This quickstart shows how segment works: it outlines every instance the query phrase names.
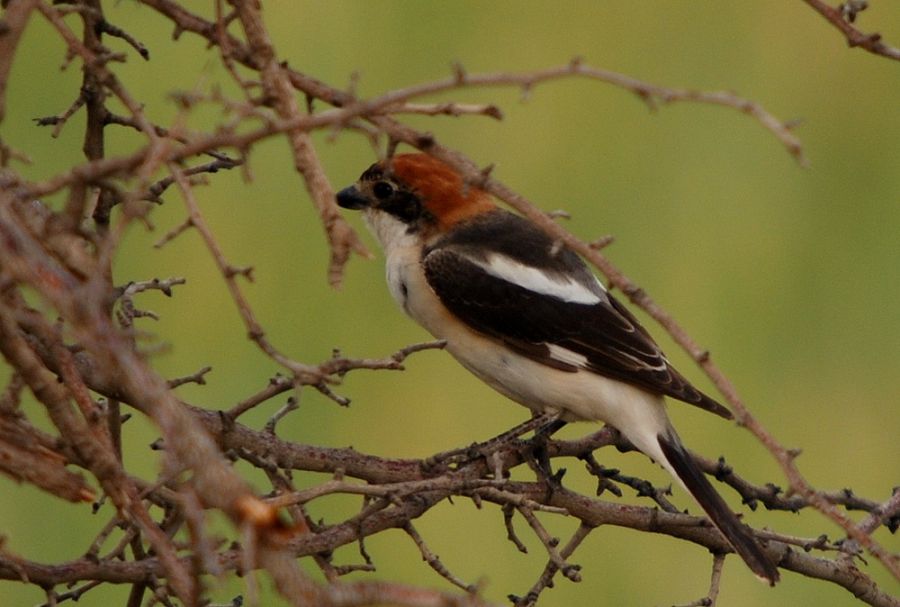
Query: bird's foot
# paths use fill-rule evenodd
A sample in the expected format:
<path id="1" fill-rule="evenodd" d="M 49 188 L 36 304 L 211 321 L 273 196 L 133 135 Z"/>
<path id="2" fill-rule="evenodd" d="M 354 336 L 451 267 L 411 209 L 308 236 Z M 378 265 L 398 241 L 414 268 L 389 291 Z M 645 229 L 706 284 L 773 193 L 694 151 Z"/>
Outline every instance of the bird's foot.
<path id="1" fill-rule="evenodd" d="M 522 456 L 542 481 L 546 482 L 551 491 L 556 488 L 561 488 L 561 481 L 566 472 L 564 467 L 554 472 L 551 465 L 548 444 L 552 435 L 567 424 L 556 414 L 551 414 L 550 418 L 536 430 L 533 437 L 521 442 L 520 452 Z"/>
<path id="2" fill-rule="evenodd" d="M 537 440 L 543 440 L 544 447 L 550 435 L 564 425 L 557 413 L 544 413 L 535 416 L 528 420 L 495 437 L 479 443 L 473 443 L 468 446 L 450 450 L 432 455 L 423 461 L 423 468 L 430 472 L 439 471 L 460 466 L 479 459 L 486 459 L 490 462 L 501 449 L 517 443 L 529 444 Z M 519 439 L 522 435 L 531 431 L 536 431 L 533 438 L 525 440 Z"/>

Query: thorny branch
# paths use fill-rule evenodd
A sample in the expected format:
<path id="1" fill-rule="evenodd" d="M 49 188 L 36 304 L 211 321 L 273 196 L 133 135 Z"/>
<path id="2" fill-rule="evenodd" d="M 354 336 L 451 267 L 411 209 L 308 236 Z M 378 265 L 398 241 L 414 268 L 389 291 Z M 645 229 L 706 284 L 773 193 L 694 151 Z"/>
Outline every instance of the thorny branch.
<path id="1" fill-rule="evenodd" d="M 845 36 L 848 46 L 862 48 L 870 53 L 900 61 L 900 48 L 891 46 L 883 42 L 881 34 L 877 33 L 867 34 L 856 28 L 853 24 L 859 13 L 866 8 L 868 2 L 857 0 L 849 0 L 836 7 L 830 5 L 821 0 L 802 0 L 825 19 Z"/>
<path id="2" fill-rule="evenodd" d="M 259 2 L 217 0 L 215 21 L 204 20 L 171 0 L 140 0 L 174 25 L 176 35 L 193 32 L 217 49 L 225 68 L 245 94 L 238 103 L 213 95 L 230 119 L 210 132 L 193 133 L 186 127 L 193 103 L 184 96 L 179 117 L 167 128 L 155 124 L 118 76 L 116 66 L 130 55 L 108 50 L 103 35 L 119 38 L 144 60 L 154 44 L 106 21 L 100 0 L 64 4 L 35 0 L 9 0 L 0 23 L 0 122 L 6 115 L 5 94 L 20 38 L 32 16 L 43 17 L 67 47 L 67 60 L 82 63 L 82 85 L 58 115 L 38 121 L 55 127 L 54 134 L 74 127 L 70 117 L 85 111 L 84 162 L 33 183 L 6 169 L 0 177 L 0 351 L 14 372 L 0 399 L 0 471 L 62 500 L 109 503 L 114 510 L 82 558 L 62 563 L 37 563 L 0 547 L 0 579 L 40 585 L 46 592 L 48 605 L 77 600 L 106 583 L 131 584 L 128 606 L 141 604 L 146 594 L 161 604 L 205 605 L 203 576 L 266 569 L 283 597 L 294 605 L 483 605 L 478 585 L 465 582 L 431 550 L 411 522 L 451 496 L 502 512 L 508 538 L 525 552 L 514 526 L 523 521 L 547 554 L 544 571 L 523 597 L 511 597 L 516 605 L 534 605 L 559 573 L 576 583 L 582 574 L 569 559 L 593 530 L 605 525 L 663 534 L 708 548 L 713 555 L 710 592 L 695 605 L 715 605 L 727 544 L 703 519 L 678 511 L 651 482 L 600 466 L 593 453 L 604 448 L 632 449 L 608 427 L 576 441 L 550 440 L 547 457 L 580 459 L 597 479 L 601 499 L 575 493 L 538 473 L 532 481 L 512 481 L 511 472 L 529 460 L 518 437 L 540 426 L 539 417 L 491 441 L 420 460 L 387 459 L 349 449 L 327 448 L 286 441 L 275 434 L 277 420 L 297 409 L 300 389 L 309 385 L 342 405 L 349 401 L 331 388 L 357 369 L 402 370 L 405 358 L 444 343 L 414 344 L 384 358 L 350 358 L 339 353 L 317 364 L 295 360 L 272 344 L 244 293 L 243 279 L 252 280 L 252 269 L 231 264 L 194 194 L 201 177 L 244 164 L 259 141 L 281 136 L 288 142 L 295 168 L 319 216 L 331 252 L 327 278 L 336 285 L 351 254 L 369 254 L 336 209 L 331 186 L 310 135 L 315 130 L 359 132 L 375 142 L 405 143 L 441 158 L 460 169 L 470 182 L 500 197 L 590 260 L 620 289 L 664 326 L 707 372 L 735 409 L 739 420 L 776 456 L 788 479 L 790 495 L 773 484 L 755 485 L 722 462 L 698 458 L 707 473 L 733 488 L 748 505 L 796 512 L 815 507 L 840 524 L 850 539 L 806 538 L 771 530 L 755 532 L 779 567 L 842 586 L 866 603 L 896 607 L 899 603 L 855 565 L 860 545 L 896 574 L 898 560 L 871 537 L 882 526 L 894 532 L 900 522 L 900 491 L 880 503 L 846 491 L 828 492 L 813 488 L 798 471 L 794 452 L 785 448 L 751 415 L 727 379 L 676 321 L 598 252 L 604 243 L 587 244 L 575 239 L 544 213 L 433 136 L 397 121 L 403 114 L 503 117 L 495 104 L 421 102 L 422 97 L 474 87 L 517 87 L 524 92 L 562 78 L 585 78 L 629 90 L 653 108 L 675 102 L 715 104 L 747 114 L 775 136 L 801 164 L 803 148 L 789 126 L 757 103 L 730 93 L 667 88 L 573 60 L 566 65 L 528 72 L 471 74 L 458 65 L 450 77 L 360 99 L 281 62 L 263 21 Z M 265 388 L 209 410 L 177 399 L 172 390 L 188 382 L 204 385 L 210 367 L 167 381 L 157 374 L 136 346 L 136 322 L 157 316 L 136 306 L 148 289 L 174 297 L 185 278 L 113 281 L 113 265 L 128 227 L 163 201 L 175 184 L 186 218 L 156 244 L 159 248 L 190 229 L 198 233 L 221 276 L 250 339 L 289 376 L 276 375 Z M 375 570 L 364 539 L 388 529 L 402 529 L 435 573 L 467 592 L 458 595 L 384 582 L 342 582 L 346 572 Z M 152 482 L 132 476 L 121 459 L 122 405 L 154 422 L 160 434 L 162 473 Z M 312 522 L 304 508 L 330 495 L 363 499 L 358 511 L 346 519 Z M 804 0 L 845 33 L 850 43 L 895 59 L 895 50 L 860 32 L 817 0 Z M 241 424 L 247 412 L 293 389 L 294 394 L 261 431 Z M 263 471 L 273 486 L 268 496 L 253 491 L 230 463 L 239 459 Z M 562 548 L 535 513 L 573 518 L 578 527 Z M 37 429 L 20 401 L 26 386 L 54 423 L 55 435 Z M 125 127 L 136 140 L 130 151 L 112 157 L 106 153 L 107 128 Z M 209 535 L 208 510 L 222 511 L 234 526 L 230 543 Z M 293 471 L 328 473 L 332 479 L 297 490 L 290 479 Z M 357 543 L 364 564 L 335 565 L 333 551 Z M 317 584 L 300 571 L 295 560 L 311 556 L 328 582 Z M 653 501 L 636 506 L 618 501 L 624 486 Z M 67 196 L 58 212 L 35 199 L 61 191 Z M 2 163 L 18 155 L 0 143 Z M 859 523 L 846 516 L 851 509 L 868 513 Z M 72 15 L 84 23 L 81 37 L 72 28 Z M 112 98 L 125 109 L 121 116 L 108 108 Z M 247 595 L 255 594 L 255 582 L 247 581 Z M 314 101 L 333 107 L 314 110 Z"/>

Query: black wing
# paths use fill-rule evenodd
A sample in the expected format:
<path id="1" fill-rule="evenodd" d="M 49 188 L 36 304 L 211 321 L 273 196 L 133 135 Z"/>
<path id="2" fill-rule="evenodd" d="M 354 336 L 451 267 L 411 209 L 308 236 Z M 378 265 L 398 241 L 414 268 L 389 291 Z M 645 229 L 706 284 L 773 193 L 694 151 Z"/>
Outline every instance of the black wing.
<path id="1" fill-rule="evenodd" d="M 687 402 L 727 418 L 733 417 L 727 409 L 695 388 L 669 364 L 661 350 L 633 315 L 600 286 L 577 255 L 566 249 L 560 250 L 550 238 L 532 224 L 512 214 L 501 212 L 503 216 L 484 219 L 462 227 L 426 251 L 423 264 L 427 281 L 444 305 L 461 320 L 477 331 L 497 339 L 529 358 L 555 368 L 573 372 L 583 369 Z M 522 286 L 490 272 L 491 256 L 482 248 L 489 242 L 494 252 L 523 267 L 536 267 L 561 279 L 567 278 L 597 295 L 594 303 L 569 301 Z"/>

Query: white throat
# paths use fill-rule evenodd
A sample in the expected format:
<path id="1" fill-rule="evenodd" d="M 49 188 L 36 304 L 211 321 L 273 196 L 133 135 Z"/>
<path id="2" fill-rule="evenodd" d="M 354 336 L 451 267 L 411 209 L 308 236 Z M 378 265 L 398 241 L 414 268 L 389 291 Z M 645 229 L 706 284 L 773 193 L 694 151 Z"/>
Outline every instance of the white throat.
<path id="1" fill-rule="evenodd" d="M 414 234 L 409 233 L 409 226 L 387 213 L 371 209 L 366 209 L 363 214 L 364 221 L 368 228 L 378 240 L 386 255 L 389 259 L 394 249 L 414 246 L 418 240 Z"/>

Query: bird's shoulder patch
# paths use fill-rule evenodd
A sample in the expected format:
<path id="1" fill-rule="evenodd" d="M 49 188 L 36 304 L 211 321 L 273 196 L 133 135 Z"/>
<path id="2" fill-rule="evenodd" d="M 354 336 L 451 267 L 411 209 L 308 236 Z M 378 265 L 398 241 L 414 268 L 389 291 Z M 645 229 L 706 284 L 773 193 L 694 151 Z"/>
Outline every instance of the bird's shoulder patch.
<path id="1" fill-rule="evenodd" d="M 532 223 L 512 213 L 498 209 L 466 222 L 440 238 L 425 251 L 425 255 L 439 251 L 451 252 L 458 258 L 474 265 L 492 277 L 540 294 L 556 298 L 561 301 L 588 304 L 600 303 L 606 300 L 606 290 L 576 254 L 556 242 Z"/>

